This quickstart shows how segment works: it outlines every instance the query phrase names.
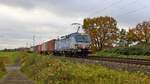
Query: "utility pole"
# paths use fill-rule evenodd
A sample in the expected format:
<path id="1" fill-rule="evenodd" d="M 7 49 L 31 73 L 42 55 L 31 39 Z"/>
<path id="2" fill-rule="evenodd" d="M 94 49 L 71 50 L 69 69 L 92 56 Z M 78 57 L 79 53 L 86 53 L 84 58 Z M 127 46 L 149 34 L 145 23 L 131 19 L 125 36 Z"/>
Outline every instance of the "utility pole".
<path id="1" fill-rule="evenodd" d="M 33 46 L 35 46 L 35 40 L 36 42 L 35 36 L 34 34 L 33 37 Z"/>
<path id="2" fill-rule="evenodd" d="M 26 48 L 30 47 L 28 46 L 28 42 L 26 42 Z"/>

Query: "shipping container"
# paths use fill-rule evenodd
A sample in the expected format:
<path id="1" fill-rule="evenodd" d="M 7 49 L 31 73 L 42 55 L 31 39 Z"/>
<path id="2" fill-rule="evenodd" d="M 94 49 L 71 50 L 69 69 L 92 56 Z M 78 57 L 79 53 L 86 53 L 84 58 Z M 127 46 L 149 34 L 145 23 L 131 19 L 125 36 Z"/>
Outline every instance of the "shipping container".
<path id="1" fill-rule="evenodd" d="M 55 39 L 48 41 L 47 44 L 47 52 L 51 53 L 52 52 L 54 51 L 55 47 Z"/>
<path id="2" fill-rule="evenodd" d="M 42 47 L 41 49 L 41 45 L 38 45 L 37 48 L 37 52 L 40 53 L 41 53 Z"/>
<path id="3" fill-rule="evenodd" d="M 46 52 L 47 48 L 46 47 L 46 42 L 42 44 L 41 45 L 41 50 L 42 52 Z"/>

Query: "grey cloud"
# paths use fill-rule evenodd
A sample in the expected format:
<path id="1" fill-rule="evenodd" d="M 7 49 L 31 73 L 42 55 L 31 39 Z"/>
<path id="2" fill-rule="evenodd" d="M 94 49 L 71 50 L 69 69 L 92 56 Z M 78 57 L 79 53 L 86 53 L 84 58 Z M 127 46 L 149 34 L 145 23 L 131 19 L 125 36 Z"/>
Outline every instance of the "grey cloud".
<path id="1" fill-rule="evenodd" d="M 118 2 L 118 1 L 120 0 L 112 0 L 114 1 L 108 0 L 88 0 L 84 1 L 78 0 L 42 0 L 44 1 L 38 0 L 6 0 L 0 0 L 1 3 L 4 4 L 12 6 L 15 6 L 23 8 L 33 10 L 31 9 L 38 8 L 45 9 L 50 11 L 57 15 L 59 15 L 65 17 L 80 17 L 84 18 L 90 15 L 92 16 L 109 15 L 118 16 L 116 15 L 121 15 L 127 12 L 132 10 L 133 9 L 137 9 L 144 6 L 149 4 L 149 0 L 144 0 L 146 1 L 140 0 L 136 0 L 138 1 L 132 0 Z M 114 3 L 117 2 L 119 3 L 117 5 L 117 3 L 109 7 L 112 3 Z M 105 8 L 106 8 L 106 10 L 102 10 Z M 122 16 L 126 16 L 126 15 L 124 15 Z M 132 3 L 133 2 L 135 3 Z M 129 18 L 130 20 L 130 17 Z"/>
<path id="2" fill-rule="evenodd" d="M 76 20 L 79 19 L 84 19 L 85 17 L 92 16 L 90 17 L 97 16 L 103 16 L 107 15 L 115 17 L 117 20 L 119 24 L 119 26 L 124 27 L 133 26 L 140 22 L 144 20 L 148 20 L 150 16 L 150 7 L 148 7 L 144 9 L 138 10 L 142 7 L 149 5 L 149 0 L 137 0 L 137 2 L 131 3 L 132 2 L 136 0 L 124 0 L 113 5 L 109 7 L 112 4 L 120 0 L 68 0 L 0 0 L 0 5 L 9 6 L 10 8 L 17 9 L 21 9 L 21 11 L 25 11 L 25 13 L 30 14 L 26 17 L 31 16 L 27 19 L 24 16 L 20 17 L 15 16 L 15 17 L 8 14 L 3 14 L 3 16 L 0 16 L 0 49 L 7 47 L 10 48 L 24 46 L 26 42 L 32 42 L 32 38 L 35 33 L 36 37 L 36 42 L 37 44 L 47 40 L 50 39 L 56 38 L 56 37 L 71 33 L 72 32 L 76 31 L 76 29 L 71 28 L 70 24 L 73 22 L 78 22 L 78 21 L 82 23 L 82 20 Z M 54 17 L 50 17 L 46 16 L 41 21 L 41 18 L 45 15 L 42 13 L 43 15 L 36 16 L 39 18 L 38 19 L 32 17 L 30 17 L 35 15 L 37 14 L 35 14 L 31 12 L 37 9 L 41 9 L 37 12 L 47 11 L 43 13 L 51 13 L 56 16 Z M 129 14 L 125 14 L 131 11 L 136 9 L 139 11 L 134 13 Z M 1 10 L 0 15 L 5 10 Z M 20 11 L 16 13 L 20 15 Z M 104 10 L 102 9 L 107 8 Z"/>
<path id="3" fill-rule="evenodd" d="M 78 0 L 42 0 L 44 1 L 38 0 L 27 0 L 29 1 L 25 0 L 0 0 L 1 3 L 6 5 L 19 7 L 22 8 L 29 9 L 31 10 L 35 8 L 43 8 L 53 12 L 55 12 L 55 14 L 66 16 L 83 16 L 88 14 L 89 13 L 93 13 L 91 12 L 98 9 L 95 8 L 102 9 L 103 7 L 103 5 L 106 5 L 112 2 L 108 2 L 106 3 L 107 0 L 106 1 L 100 0 L 101 1 L 97 0 L 88 0 L 84 1 Z M 118 0 L 114 0 L 116 1 Z"/>

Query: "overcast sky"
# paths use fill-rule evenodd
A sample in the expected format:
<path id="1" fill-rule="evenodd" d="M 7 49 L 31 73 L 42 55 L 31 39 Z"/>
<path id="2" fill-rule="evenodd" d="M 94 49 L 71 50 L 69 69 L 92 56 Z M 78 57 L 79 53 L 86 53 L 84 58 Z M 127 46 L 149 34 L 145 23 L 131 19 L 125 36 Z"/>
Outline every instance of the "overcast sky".
<path id="1" fill-rule="evenodd" d="M 72 23 L 77 22 L 83 24 L 83 19 L 87 17 L 104 16 L 111 16 L 115 18 L 118 22 L 118 26 L 121 28 L 126 28 L 134 26 L 138 23 L 143 21 L 144 20 L 149 20 L 150 18 L 150 0 L 0 0 L 0 49 L 21 47 L 30 46 L 32 42 L 33 35 L 35 35 L 36 39 L 36 44 L 38 44 L 44 41 L 46 41 L 50 39 L 56 38 L 60 36 L 68 34 L 76 31 L 76 29 L 71 26 Z"/>

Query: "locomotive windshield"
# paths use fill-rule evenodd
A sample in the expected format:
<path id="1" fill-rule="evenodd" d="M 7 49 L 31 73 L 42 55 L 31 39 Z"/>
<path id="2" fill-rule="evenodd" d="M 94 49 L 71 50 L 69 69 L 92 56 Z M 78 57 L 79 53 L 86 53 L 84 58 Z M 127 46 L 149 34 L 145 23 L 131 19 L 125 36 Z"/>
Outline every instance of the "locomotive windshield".
<path id="1" fill-rule="evenodd" d="M 88 35 L 77 35 L 75 38 L 77 42 L 82 42 L 89 43 L 90 41 L 90 37 L 89 39 Z"/>

